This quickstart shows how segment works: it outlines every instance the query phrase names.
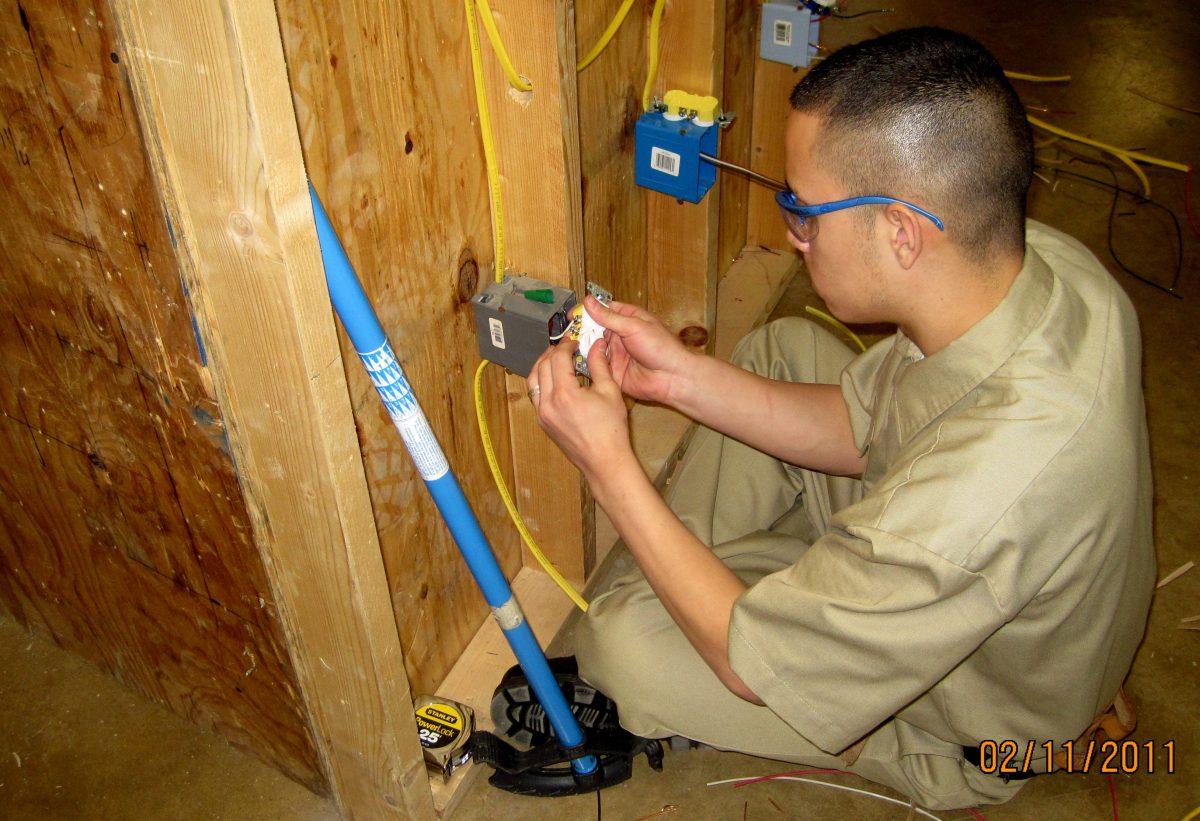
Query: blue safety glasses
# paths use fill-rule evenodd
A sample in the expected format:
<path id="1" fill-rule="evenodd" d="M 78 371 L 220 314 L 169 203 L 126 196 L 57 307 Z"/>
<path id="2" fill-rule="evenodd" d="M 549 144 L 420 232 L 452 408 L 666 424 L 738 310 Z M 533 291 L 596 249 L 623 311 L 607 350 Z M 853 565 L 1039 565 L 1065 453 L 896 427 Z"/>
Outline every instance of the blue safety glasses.
<path id="1" fill-rule="evenodd" d="M 776 192 L 775 199 L 781 210 L 790 232 L 801 242 L 810 242 L 818 233 L 817 216 L 862 205 L 888 204 L 895 203 L 904 205 L 930 220 L 940 230 L 944 231 L 944 226 L 941 220 L 930 212 L 909 202 L 885 196 L 864 196 L 813 205 L 803 205 L 798 202 L 793 192 L 785 190 Z"/>

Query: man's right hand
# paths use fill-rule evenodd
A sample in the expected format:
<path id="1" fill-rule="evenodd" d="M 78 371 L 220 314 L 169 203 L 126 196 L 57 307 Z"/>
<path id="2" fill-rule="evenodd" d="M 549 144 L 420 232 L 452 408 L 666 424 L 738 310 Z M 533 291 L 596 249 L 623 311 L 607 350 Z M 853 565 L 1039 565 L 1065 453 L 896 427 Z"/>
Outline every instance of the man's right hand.
<path id="1" fill-rule="evenodd" d="M 612 376 L 624 394 L 639 400 L 671 404 L 671 398 L 687 375 L 687 367 L 694 355 L 652 314 L 639 306 L 613 301 L 607 307 L 588 294 L 584 301 L 585 309 L 597 323 L 605 328 L 608 356 Z"/>

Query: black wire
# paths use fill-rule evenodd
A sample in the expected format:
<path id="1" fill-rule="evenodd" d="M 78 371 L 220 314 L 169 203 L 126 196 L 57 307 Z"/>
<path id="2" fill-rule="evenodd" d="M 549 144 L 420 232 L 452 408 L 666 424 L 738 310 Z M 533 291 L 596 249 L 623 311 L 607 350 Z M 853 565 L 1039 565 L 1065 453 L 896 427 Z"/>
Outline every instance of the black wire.
<path id="1" fill-rule="evenodd" d="M 852 14 L 843 14 L 835 11 L 827 15 L 837 19 L 852 19 L 865 16 L 882 13 L 894 13 L 894 9 L 882 9 L 874 9 Z"/>
<path id="2" fill-rule="evenodd" d="M 596 803 L 597 821 L 601 821 L 602 817 L 601 798 L 601 789 L 598 787 L 596 791 Z"/>
<path id="3" fill-rule="evenodd" d="M 1109 189 L 1113 192 L 1107 224 L 1107 247 L 1110 255 L 1122 271 L 1137 280 L 1181 300 L 1184 297 L 1175 290 L 1181 276 L 1183 267 L 1183 241 L 1182 232 L 1178 218 L 1170 208 L 1135 191 L 1120 186 L 1116 171 L 1107 163 L 1080 157 L 1072 157 L 1070 162 L 1078 161 L 1104 168 L 1112 176 L 1112 183 L 1086 175 L 1055 167 L 1038 166 L 1051 173 L 1071 177 Z M 1117 205 L 1121 194 L 1125 194 L 1134 199 L 1136 205 L 1148 204 L 1164 211 L 1171 217 L 1176 235 L 1176 264 L 1170 286 L 1165 286 L 1139 273 L 1128 266 L 1117 253 L 1113 242 L 1114 226 L 1117 213 Z"/>

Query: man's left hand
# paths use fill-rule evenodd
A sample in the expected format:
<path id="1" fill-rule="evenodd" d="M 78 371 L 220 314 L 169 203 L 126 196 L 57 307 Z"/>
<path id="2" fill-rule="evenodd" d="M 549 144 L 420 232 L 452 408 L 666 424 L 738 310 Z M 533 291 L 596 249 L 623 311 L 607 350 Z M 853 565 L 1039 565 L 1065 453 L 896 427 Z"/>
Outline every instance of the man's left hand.
<path id="1" fill-rule="evenodd" d="M 600 339 L 589 349 L 588 364 L 592 382 L 589 388 L 581 386 L 575 373 L 573 356 L 578 343 L 565 341 L 548 349 L 536 362 L 527 379 L 530 398 L 537 412 L 539 424 L 589 480 L 632 456 L 628 425 L 628 415 L 620 388 L 613 379 L 606 355 L 606 342 Z"/>

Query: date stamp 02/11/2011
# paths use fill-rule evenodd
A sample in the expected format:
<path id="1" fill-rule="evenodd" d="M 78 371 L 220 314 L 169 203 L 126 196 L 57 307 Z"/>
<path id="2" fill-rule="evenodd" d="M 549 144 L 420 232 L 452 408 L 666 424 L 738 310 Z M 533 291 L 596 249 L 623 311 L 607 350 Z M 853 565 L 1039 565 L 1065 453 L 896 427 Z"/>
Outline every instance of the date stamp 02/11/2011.
<path id="1" fill-rule="evenodd" d="M 1045 771 L 1043 761 L 1051 761 L 1050 771 L 1064 771 L 1070 773 L 1128 774 L 1141 773 L 1152 774 L 1158 772 L 1173 774 L 1176 769 L 1176 741 L 1092 740 L 1084 744 L 1070 741 L 1059 744 L 1050 741 L 1040 742 L 1009 740 L 983 740 L 979 746 L 979 768 L 982 772 L 1002 776 Z"/>

